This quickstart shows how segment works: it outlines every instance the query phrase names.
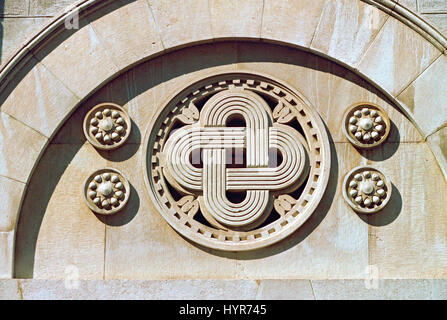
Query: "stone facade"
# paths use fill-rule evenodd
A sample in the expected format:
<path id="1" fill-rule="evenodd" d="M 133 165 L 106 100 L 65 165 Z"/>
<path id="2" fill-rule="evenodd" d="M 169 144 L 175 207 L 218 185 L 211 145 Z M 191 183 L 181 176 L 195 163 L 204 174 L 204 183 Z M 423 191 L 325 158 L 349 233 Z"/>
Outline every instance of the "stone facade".
<path id="1" fill-rule="evenodd" d="M 47 298 L 77 299 L 88 298 L 233 298 L 234 288 L 242 298 L 291 298 L 314 299 L 351 298 L 446 298 L 447 200 L 446 124 L 445 37 L 417 18 L 425 18 L 443 33 L 444 1 L 275 1 L 192 1 L 188 3 L 138 0 L 79 1 L 79 28 L 66 29 L 67 16 L 60 16 L 71 1 L 5 1 L 4 8 L 1 82 L 0 181 L 4 206 L 0 214 L 0 278 L 0 298 L 26 299 Z M 247 153 L 245 166 L 222 169 L 226 143 Z M 204 150 L 202 166 L 194 166 L 179 146 L 187 135 Z M 282 176 L 269 163 L 271 147 L 280 149 L 288 183 L 280 183 Z M 247 114 L 244 125 L 229 126 L 221 117 Z M 246 204 L 231 198 L 230 192 L 247 193 Z M 20 45 L 46 23 L 47 27 L 21 49 Z M 185 18 L 179 19 L 177 8 L 185 5 Z M 230 142 L 219 136 L 225 131 Z"/>

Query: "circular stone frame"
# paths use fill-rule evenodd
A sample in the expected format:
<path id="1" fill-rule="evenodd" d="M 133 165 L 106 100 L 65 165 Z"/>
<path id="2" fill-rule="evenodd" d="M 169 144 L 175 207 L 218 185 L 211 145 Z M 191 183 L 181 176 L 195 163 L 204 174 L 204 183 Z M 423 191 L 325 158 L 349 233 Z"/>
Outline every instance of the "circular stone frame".
<path id="1" fill-rule="evenodd" d="M 108 167 L 106 168 L 100 169 L 93 172 L 85 181 L 82 190 L 85 202 L 90 209 L 94 212 L 98 214 L 105 215 L 112 215 L 122 210 L 126 205 L 130 197 L 130 191 L 131 193 L 130 185 L 127 178 L 118 170 L 113 168 Z M 125 192 L 124 193 L 124 198 L 121 202 L 119 206 L 114 208 L 110 210 L 99 208 L 93 204 L 92 200 L 88 197 L 89 183 L 93 180 L 95 176 L 103 174 L 104 173 L 114 173 L 119 176 L 120 182 L 123 183 Z"/>
<path id="2" fill-rule="evenodd" d="M 355 147 L 365 149 L 370 149 L 378 146 L 384 142 L 388 138 L 390 131 L 391 126 L 391 122 L 386 112 L 383 108 L 376 104 L 368 102 L 360 102 L 351 105 L 347 108 L 343 116 L 342 129 L 346 137 Z M 348 128 L 350 127 L 349 119 L 354 116 L 354 112 L 355 112 L 364 108 L 372 109 L 376 110 L 381 117 L 385 125 L 385 132 L 381 135 L 380 139 L 372 143 L 363 143 L 358 140 Z"/>
<path id="3" fill-rule="evenodd" d="M 392 186 L 391 182 L 387 176 L 386 176 L 379 170 L 370 166 L 359 166 L 354 168 L 346 174 L 342 185 L 343 187 L 342 194 L 343 192 L 343 197 L 346 202 L 352 209 L 358 213 L 367 214 L 372 214 L 378 212 L 384 208 L 388 203 L 391 197 L 392 193 Z M 385 183 L 386 191 L 386 197 L 381 202 L 380 206 L 375 207 L 371 208 L 364 207 L 356 203 L 351 198 L 348 194 L 349 185 L 349 181 L 353 180 L 356 174 L 366 171 L 370 171 L 372 173 L 377 173 L 382 181 Z"/>
<path id="4" fill-rule="evenodd" d="M 257 249 L 271 245 L 287 237 L 298 229 L 311 215 L 319 204 L 326 190 L 330 175 L 331 151 L 329 140 L 325 126 L 320 116 L 314 107 L 299 93 L 290 86 L 267 75 L 246 71 L 216 73 L 202 79 L 182 89 L 163 104 L 163 108 L 154 115 L 145 132 L 142 168 L 145 181 L 151 199 L 162 216 L 178 233 L 200 245 L 214 249 L 228 251 L 244 251 Z M 181 211 L 176 201 L 171 195 L 162 172 L 160 154 L 168 135 L 178 116 L 193 101 L 228 89 L 230 87 L 240 87 L 265 95 L 269 94 L 276 97 L 284 105 L 292 107 L 296 113 L 296 118 L 303 130 L 309 148 L 310 168 L 307 181 L 300 196 L 291 210 L 273 222 L 250 231 L 240 231 L 216 229 L 200 223 Z"/>
<path id="5" fill-rule="evenodd" d="M 95 148 L 102 150 L 111 150 L 116 149 L 122 146 L 126 142 L 130 135 L 132 125 L 131 124 L 131 120 L 127 112 L 123 108 L 116 104 L 107 102 L 99 104 L 93 107 L 86 115 L 83 122 L 83 131 L 86 138 Z M 98 142 L 94 135 L 89 131 L 91 120 L 95 117 L 95 113 L 104 111 L 105 109 L 109 109 L 112 111 L 117 111 L 124 120 L 126 127 L 126 132 L 119 142 L 110 145 L 106 144 L 102 144 Z"/>

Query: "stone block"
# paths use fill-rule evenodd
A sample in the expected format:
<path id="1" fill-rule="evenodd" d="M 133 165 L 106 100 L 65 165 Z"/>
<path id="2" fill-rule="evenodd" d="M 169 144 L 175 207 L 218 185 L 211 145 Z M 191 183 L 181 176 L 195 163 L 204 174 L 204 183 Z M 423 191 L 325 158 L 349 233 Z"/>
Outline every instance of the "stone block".
<path id="1" fill-rule="evenodd" d="M 149 1 L 165 50 L 190 43 L 198 43 L 212 40 L 211 23 L 210 18 L 208 0 L 188 0 L 184 1 L 176 0 L 167 2 L 162 0 L 151 0 Z"/>
<path id="2" fill-rule="evenodd" d="M 258 293 L 257 291 L 256 299 L 263 300 L 314 300 L 312 285 L 310 280 L 299 280 L 291 279 L 289 280 L 261 280 L 259 286 Z"/>
<path id="3" fill-rule="evenodd" d="M 442 55 L 431 65 L 416 79 L 397 97 L 411 112 L 426 136 L 431 134 L 441 127 L 447 124 L 447 110 L 446 106 L 447 96 L 447 80 L 445 76 L 447 69 L 447 57 Z"/>
<path id="4" fill-rule="evenodd" d="M 89 25 L 85 19 L 80 19 L 79 24 L 80 29 L 65 29 L 61 27 L 58 33 L 53 36 L 52 40 L 48 45 L 34 51 L 35 55 L 47 69 L 59 79 L 73 92 L 79 97 L 84 97 L 90 94 L 90 92 L 103 84 L 119 70 L 110 58 L 106 48 L 104 47 L 91 25 Z"/>
<path id="5" fill-rule="evenodd" d="M 0 232 L 0 279 L 11 279 L 13 276 L 13 269 L 14 261 L 13 263 L 14 240 L 14 231 L 9 232 Z"/>
<path id="6" fill-rule="evenodd" d="M 25 184 L 11 179 L 0 176 L 0 202 L 2 203 L 2 207 L 0 211 L 0 231 L 3 232 L 11 231 L 15 228 L 16 222 L 19 212 L 18 212 L 23 192 L 25 188 Z"/>
<path id="7" fill-rule="evenodd" d="M 445 36 L 447 33 L 447 10 L 445 10 L 444 13 L 436 14 L 422 14 L 422 17 L 427 21 Z"/>
<path id="8" fill-rule="evenodd" d="M 21 295 L 19 280 L 14 280 L 11 279 L 7 280 L 0 280 L 0 300 L 19 300 L 22 298 Z"/>
<path id="9" fill-rule="evenodd" d="M 421 13 L 447 11 L 447 4 L 445 1 L 441 0 L 419 0 L 418 2 Z"/>
<path id="10" fill-rule="evenodd" d="M 261 34 L 261 38 L 263 39 L 293 44 L 299 46 L 307 48 L 309 47 L 318 24 L 325 2 L 324 0 L 281 1 L 271 0 L 265 0 Z"/>
<path id="11" fill-rule="evenodd" d="M 163 281 L 141 280 L 81 280 L 77 282 L 73 281 L 72 282 L 61 280 L 36 280 L 20 280 L 24 300 L 58 299 L 73 300 L 136 300 L 207 300 L 212 299 L 217 300 L 236 299 L 254 299 L 258 287 L 255 281 L 251 280 L 242 280 L 238 281 L 224 280 L 167 280 Z"/>
<path id="12" fill-rule="evenodd" d="M 30 11 L 30 15 L 36 15 L 53 16 L 57 14 L 62 13 L 68 7 L 78 1 L 75 0 L 34 0 L 30 1 L 30 5 L 29 9 Z"/>
<path id="13" fill-rule="evenodd" d="M 379 9 L 362 1 L 343 0 L 341 1 L 328 1 L 324 8 L 321 20 L 311 45 L 311 48 L 321 52 L 333 58 L 337 59 L 350 66 L 357 66 L 360 60 L 379 31 L 382 27 L 388 17 L 388 15 Z"/>
<path id="14" fill-rule="evenodd" d="M 447 183 L 439 167 L 434 164 L 436 160 L 425 142 L 417 144 L 402 144 L 394 147 L 398 149 L 393 154 L 393 146 L 385 146 L 382 152 L 387 161 L 381 161 L 378 153 L 372 161 L 373 166 L 382 171 L 391 181 L 394 186 L 389 204 L 380 212 L 366 217 L 369 225 L 369 263 L 376 266 L 381 279 L 405 278 L 410 279 L 434 279 L 446 277 L 447 257 L 445 253 L 447 249 L 447 208 L 439 204 L 446 202 L 447 195 Z M 372 153 L 364 152 L 364 156 L 371 157 Z"/>
<path id="15" fill-rule="evenodd" d="M 87 17 L 92 22 L 92 26 L 101 41 L 107 49 L 113 60 L 121 69 L 125 68 L 156 53 L 163 52 L 163 48 L 150 7 L 146 0 L 128 1 L 114 1 L 109 5 L 96 11 Z"/>
<path id="16" fill-rule="evenodd" d="M 396 1 L 399 5 L 403 6 L 408 9 L 416 13 L 418 12 L 417 0 L 400 0 Z"/>
<path id="17" fill-rule="evenodd" d="M 213 0 L 209 2 L 211 19 L 211 25 L 213 37 L 217 39 L 222 38 L 230 38 L 234 37 L 243 38 L 260 38 L 261 26 L 261 21 L 263 9 L 263 1 L 258 0 L 250 1 L 244 1 L 232 0 L 228 1 L 224 0 Z"/>
<path id="18" fill-rule="evenodd" d="M 2 106 L 2 111 L 8 114 L 37 131 L 50 138 L 56 130 L 75 107 L 80 99 L 73 94 L 64 84 L 48 71 L 46 67 L 41 64 L 34 58 L 30 58 L 15 76 L 9 85 L 12 89 L 7 88 L 5 92 L 11 91 Z"/>
<path id="19" fill-rule="evenodd" d="M 39 156 L 48 139 L 46 137 L 1 111 L 0 113 L 0 175 L 7 177 L 26 183 Z"/>
<path id="20" fill-rule="evenodd" d="M 28 14 L 29 4 L 29 0 L 3 0 L 1 5 L 0 12 L 0 16 L 15 16 L 19 15 L 21 16 L 26 15 Z"/>
<path id="21" fill-rule="evenodd" d="M 7 61 L 9 57 L 15 53 L 25 41 L 29 39 L 33 35 L 38 32 L 41 27 L 42 27 L 52 19 L 49 18 L 4 18 L 1 24 L 3 30 L 2 35 L 2 41 L 0 53 L 0 61 L 3 65 Z"/>
<path id="22" fill-rule="evenodd" d="M 435 156 L 442 171 L 447 181 L 447 126 L 430 135 L 427 139 L 432 151 Z"/>
<path id="23" fill-rule="evenodd" d="M 383 27 L 362 59 L 359 66 L 360 72 L 364 74 L 370 79 L 394 96 L 397 96 L 433 62 L 437 58 L 441 55 L 441 52 L 418 33 L 396 19 L 391 18 L 386 21 Z"/>
<path id="24" fill-rule="evenodd" d="M 402 279 L 384 279 L 373 282 L 369 279 L 365 280 L 312 280 L 312 285 L 315 293 L 316 299 L 321 300 L 415 300 L 429 300 L 446 299 L 447 293 L 445 280 L 436 280 L 422 279 L 418 280 Z"/>

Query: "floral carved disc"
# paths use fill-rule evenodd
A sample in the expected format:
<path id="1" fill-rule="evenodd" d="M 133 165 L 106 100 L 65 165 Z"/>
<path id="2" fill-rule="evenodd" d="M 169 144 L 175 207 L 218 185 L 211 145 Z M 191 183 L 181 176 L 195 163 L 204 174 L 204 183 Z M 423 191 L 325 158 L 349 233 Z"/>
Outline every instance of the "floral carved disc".
<path id="1" fill-rule="evenodd" d="M 369 214 L 377 212 L 384 208 L 391 198 L 392 186 L 388 178 L 380 171 L 371 167 L 356 167 L 349 172 L 344 179 L 343 188 L 343 195 L 345 200 L 356 212 Z"/>
<path id="2" fill-rule="evenodd" d="M 328 183 L 331 157 L 328 137 L 323 122 L 317 113 L 301 95 L 286 85 L 264 76 L 241 72 L 220 74 L 198 81 L 180 92 L 167 103 L 148 128 L 145 139 L 145 160 L 143 169 L 150 195 L 162 215 L 173 228 L 184 236 L 199 244 L 216 249 L 238 251 L 255 249 L 272 244 L 288 236 L 303 224 L 319 204 Z"/>
<path id="3" fill-rule="evenodd" d="M 390 131 L 390 121 L 388 116 L 384 110 L 380 106 L 370 103 L 358 103 L 349 107 L 345 113 L 343 121 L 343 131 L 348 140 L 357 147 L 366 149 L 369 148 L 373 148 L 384 142 L 388 136 Z"/>
<path id="4" fill-rule="evenodd" d="M 96 106 L 89 111 L 85 117 L 83 127 L 84 133 L 88 141 L 96 148 L 103 150 L 108 150 L 115 149 L 124 144 L 130 135 L 131 127 L 131 121 L 126 111 L 116 104 L 110 103 L 104 103 Z"/>
<path id="5" fill-rule="evenodd" d="M 130 195 L 130 186 L 126 178 L 118 170 L 110 168 L 105 168 L 95 172 L 88 177 L 85 182 L 83 192 L 86 203 L 91 210 L 98 214 L 109 215 L 113 214 L 121 210 L 126 204 Z"/>

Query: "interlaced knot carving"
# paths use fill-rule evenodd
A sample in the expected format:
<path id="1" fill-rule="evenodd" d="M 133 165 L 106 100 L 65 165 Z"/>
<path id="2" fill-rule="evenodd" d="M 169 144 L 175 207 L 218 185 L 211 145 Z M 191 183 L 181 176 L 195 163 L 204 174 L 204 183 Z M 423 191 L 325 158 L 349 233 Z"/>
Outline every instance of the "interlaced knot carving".
<path id="1" fill-rule="evenodd" d="M 270 77 L 249 72 L 229 72 L 210 76 L 191 84 L 174 96 L 160 111 L 148 127 L 145 139 L 143 170 L 147 187 L 154 204 L 165 220 L 177 231 L 185 237 L 197 243 L 214 249 L 236 251 L 250 250 L 268 246 L 290 235 L 305 222 L 316 209 L 323 197 L 330 176 L 331 149 L 324 124 L 316 111 L 302 95 L 288 86 Z"/>
<path id="2" fill-rule="evenodd" d="M 263 222 L 272 209 L 273 197 L 272 192 L 290 188 L 297 183 L 304 170 L 305 162 L 305 152 L 299 133 L 291 127 L 279 124 L 273 124 L 273 117 L 271 109 L 257 94 L 244 90 L 228 90 L 217 94 L 206 103 L 201 112 L 200 121 L 195 125 L 186 126 L 176 131 L 168 140 L 165 147 L 166 166 L 171 183 L 192 191 L 203 191 L 202 206 L 204 215 L 210 223 L 219 227 L 225 226 L 236 227 L 254 227 Z M 245 148 L 247 168 L 226 168 L 226 152 L 227 148 Z M 269 151 L 272 147 L 279 150 L 283 158 L 281 165 L 269 169 Z M 203 168 L 196 168 L 191 162 L 191 155 L 195 149 L 203 149 Z M 229 191 L 246 191 L 246 198 L 240 203 L 232 203 L 225 195 Z M 227 121 L 235 116 L 242 116 L 247 127 L 226 127 Z"/>

